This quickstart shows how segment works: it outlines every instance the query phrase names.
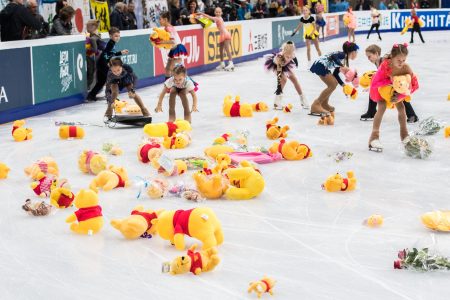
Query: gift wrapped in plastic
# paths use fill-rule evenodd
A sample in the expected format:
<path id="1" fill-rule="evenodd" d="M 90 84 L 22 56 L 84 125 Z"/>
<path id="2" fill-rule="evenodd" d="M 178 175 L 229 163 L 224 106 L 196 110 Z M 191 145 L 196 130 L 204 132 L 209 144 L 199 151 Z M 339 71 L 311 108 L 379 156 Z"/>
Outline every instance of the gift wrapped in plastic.
<path id="1" fill-rule="evenodd" d="M 329 154 L 328 156 L 333 158 L 337 163 L 347 160 L 348 160 L 353 156 L 353 152 L 341 151 L 340 152 L 332 153 L 334 154 Z"/>
<path id="2" fill-rule="evenodd" d="M 414 135 L 433 135 L 437 133 L 443 128 L 444 128 L 444 122 L 442 122 L 438 120 L 433 117 L 429 117 L 419 122 L 418 126 L 418 130 L 414 131 Z"/>
<path id="3" fill-rule="evenodd" d="M 425 271 L 442 270 L 450 270 L 450 262 L 449 258 L 443 256 L 436 253 L 432 253 L 428 248 L 416 249 L 418 248 L 413 248 L 412 250 L 408 249 L 404 249 L 398 252 L 398 260 L 394 261 L 394 269 L 404 269 L 420 271 L 425 272 Z"/>
<path id="4" fill-rule="evenodd" d="M 423 138 L 416 136 L 410 136 L 405 139 L 404 144 L 405 150 L 405 154 L 410 157 L 420 159 L 425 159 L 429 157 L 432 153 L 432 147 L 430 143 L 430 142 Z"/>

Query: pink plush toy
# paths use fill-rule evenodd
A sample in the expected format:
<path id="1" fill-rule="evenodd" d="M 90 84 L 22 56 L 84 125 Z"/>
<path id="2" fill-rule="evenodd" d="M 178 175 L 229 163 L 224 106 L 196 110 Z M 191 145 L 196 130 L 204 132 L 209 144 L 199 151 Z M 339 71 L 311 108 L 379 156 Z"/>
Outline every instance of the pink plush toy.
<path id="1" fill-rule="evenodd" d="M 268 154 L 260 152 L 231 152 L 233 153 L 229 153 L 229 155 L 233 163 L 237 164 L 244 160 L 251 161 L 256 163 L 261 164 L 271 163 L 282 159 L 282 155 L 279 153 L 272 154 L 270 153 Z"/>
<path id="2" fill-rule="evenodd" d="M 341 71 L 345 76 L 345 81 L 347 82 L 351 82 L 353 86 L 353 87 L 358 88 L 359 86 L 359 80 L 357 72 L 355 69 L 349 68 L 350 69 L 346 72 L 345 73 Z"/>

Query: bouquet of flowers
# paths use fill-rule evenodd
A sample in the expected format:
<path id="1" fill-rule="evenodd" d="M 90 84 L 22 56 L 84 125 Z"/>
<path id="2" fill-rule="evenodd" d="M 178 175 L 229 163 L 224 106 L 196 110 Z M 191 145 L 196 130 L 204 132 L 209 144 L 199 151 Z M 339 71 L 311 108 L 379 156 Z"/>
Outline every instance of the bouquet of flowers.
<path id="1" fill-rule="evenodd" d="M 432 151 L 431 146 L 427 140 L 416 136 L 410 136 L 406 138 L 404 142 L 405 150 L 406 155 L 414 158 L 425 159 L 429 157 L 432 153 Z"/>
<path id="2" fill-rule="evenodd" d="M 419 127 L 417 131 L 414 131 L 414 135 L 433 135 L 437 133 L 444 127 L 444 123 L 437 120 L 433 117 L 428 117 L 420 122 L 418 126 Z"/>
<path id="3" fill-rule="evenodd" d="M 411 249 L 413 250 L 405 249 L 398 252 L 398 256 L 399 260 L 394 261 L 394 269 L 408 269 L 420 271 L 445 270 L 450 270 L 450 260 L 446 257 L 441 256 L 436 254 L 430 254 L 428 248 L 424 248 L 419 250 L 416 248 Z"/>

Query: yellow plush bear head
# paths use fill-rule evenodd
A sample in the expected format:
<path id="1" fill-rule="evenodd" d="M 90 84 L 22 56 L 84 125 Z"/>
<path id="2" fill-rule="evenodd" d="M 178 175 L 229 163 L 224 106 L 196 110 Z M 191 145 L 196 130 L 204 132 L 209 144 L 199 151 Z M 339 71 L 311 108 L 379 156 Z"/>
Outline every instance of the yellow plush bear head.
<path id="1" fill-rule="evenodd" d="M 122 101 L 117 99 L 114 102 L 114 109 L 116 113 L 122 113 L 123 111 L 123 110 L 127 104 L 127 102 L 126 101 Z"/>
<path id="2" fill-rule="evenodd" d="M 272 120 L 270 120 L 266 122 L 266 135 L 269 139 L 274 140 L 280 138 L 286 138 L 287 136 L 287 132 L 290 128 L 287 126 L 282 127 L 277 125 L 278 120 L 279 121 L 278 117 L 276 117 Z"/>
<path id="3" fill-rule="evenodd" d="M 344 178 L 338 173 L 327 178 L 326 182 L 322 185 L 323 189 L 324 189 L 329 192 L 347 191 L 351 191 L 355 189 L 356 187 L 356 179 L 354 175 L 353 171 L 348 171 L 347 174 L 347 178 Z"/>
<path id="4" fill-rule="evenodd" d="M 98 197 L 97 193 L 89 189 L 83 189 L 78 192 L 78 193 L 75 198 L 74 203 L 75 206 L 80 209 L 81 208 L 85 208 L 89 207 L 96 206 L 99 204 Z"/>
<path id="5" fill-rule="evenodd" d="M 172 137 L 164 137 L 163 146 L 167 149 L 182 149 L 186 147 L 190 144 L 191 140 L 190 136 L 186 133 L 181 132 L 176 134 L 172 135 Z"/>
<path id="6" fill-rule="evenodd" d="M 359 82 L 360 86 L 365 89 L 369 88 L 371 84 L 371 82 L 373 75 L 377 72 L 375 71 L 367 71 L 360 77 Z"/>
<path id="7" fill-rule="evenodd" d="M 392 81 L 393 82 L 392 85 L 394 89 L 398 94 L 409 95 L 410 95 L 410 89 L 411 79 L 411 75 L 409 74 L 405 74 L 407 75 L 393 76 Z"/>
<path id="8" fill-rule="evenodd" d="M 96 175 L 101 172 L 101 171 L 106 169 L 107 161 L 106 157 L 105 156 L 93 151 L 89 150 L 84 150 L 80 156 L 79 160 L 78 162 L 79 168 L 83 173 L 87 173 Z"/>
<path id="9" fill-rule="evenodd" d="M 230 146 L 226 145 L 214 145 L 210 147 L 207 147 L 204 151 L 205 155 L 212 158 L 212 159 L 216 159 L 216 157 L 220 154 L 224 154 L 234 152 L 234 148 Z"/>
<path id="10" fill-rule="evenodd" d="M 226 185 L 221 174 L 215 174 L 208 176 L 200 172 L 195 172 L 193 176 L 196 186 L 198 190 L 202 196 L 208 199 L 217 199 L 221 197 L 226 189 Z"/>
<path id="11" fill-rule="evenodd" d="M 0 163 L 0 179 L 6 179 L 10 170 L 8 166 L 6 164 L 2 163 Z"/>
<path id="12" fill-rule="evenodd" d="M 433 212 L 428 212 L 421 216 L 421 220 L 424 225 L 428 228 L 434 230 L 446 232 L 450 231 L 450 211 L 431 211 Z"/>
<path id="13" fill-rule="evenodd" d="M 25 125 L 25 121 L 23 120 L 17 120 L 13 122 L 12 137 L 13 135 L 14 140 L 18 142 L 32 139 L 32 129 L 23 127 Z"/>
<path id="14" fill-rule="evenodd" d="M 217 249 L 215 247 L 205 250 L 197 252 L 195 250 L 197 246 L 195 243 L 188 251 L 186 255 L 175 258 L 170 264 L 170 274 L 173 275 L 183 274 L 191 272 L 195 275 L 199 275 L 203 272 L 212 271 L 220 262 L 220 258 L 219 258 Z"/>
<path id="15" fill-rule="evenodd" d="M 111 222 L 112 227 L 113 227 L 122 233 L 123 236 L 127 239 L 136 239 L 147 234 L 154 235 L 156 231 L 151 222 L 153 219 L 157 218 L 162 211 L 144 210 L 143 206 L 137 206 L 131 213 L 131 215 L 124 219 L 113 219 Z"/>
<path id="16" fill-rule="evenodd" d="M 160 42 L 165 41 L 169 41 L 170 39 L 170 33 L 165 30 L 164 28 L 160 28 L 156 27 L 157 28 L 153 28 L 153 31 L 149 39 L 153 46 L 160 48 L 163 48 L 170 49 L 174 46 L 171 44 L 160 44 Z"/>

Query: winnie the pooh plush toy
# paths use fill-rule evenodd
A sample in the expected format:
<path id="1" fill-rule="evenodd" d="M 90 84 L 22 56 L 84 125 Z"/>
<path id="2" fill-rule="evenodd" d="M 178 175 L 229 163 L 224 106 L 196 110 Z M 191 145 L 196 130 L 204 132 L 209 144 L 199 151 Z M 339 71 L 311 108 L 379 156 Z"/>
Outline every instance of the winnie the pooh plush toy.
<path id="1" fill-rule="evenodd" d="M 450 137 L 450 126 L 447 126 L 444 130 L 444 134 L 445 138 L 446 138 Z"/>
<path id="2" fill-rule="evenodd" d="M 398 101 L 403 101 L 410 102 L 411 98 L 410 94 L 411 81 L 412 79 L 410 73 L 405 75 L 393 76 L 392 79 L 392 86 L 389 85 L 378 88 L 378 90 L 381 96 L 386 102 L 386 106 L 393 109 L 394 105 L 391 100 L 395 93 L 399 95 Z"/>
<path id="3" fill-rule="evenodd" d="M 152 159 L 160 156 L 162 152 L 161 149 L 161 145 L 158 143 L 151 141 L 153 142 L 145 143 L 141 144 L 138 148 L 137 154 L 138 160 L 144 163 L 152 162 L 151 161 Z"/>
<path id="4" fill-rule="evenodd" d="M 334 125 L 334 117 L 331 115 L 324 115 L 326 116 L 321 116 L 318 122 L 318 125 Z"/>
<path id="5" fill-rule="evenodd" d="M 354 175 L 354 171 L 348 171 L 347 174 L 347 178 L 344 178 L 338 173 L 327 178 L 326 182 L 322 185 L 322 188 L 329 192 L 347 191 L 351 191 L 355 189 L 357 181 Z"/>
<path id="6" fill-rule="evenodd" d="M 221 198 L 227 188 L 227 186 L 223 177 L 221 174 L 213 174 L 209 176 L 201 172 L 197 172 L 193 174 L 193 178 L 196 184 L 196 186 L 202 197 L 209 199 L 217 199 Z"/>
<path id="7" fill-rule="evenodd" d="M 59 127 L 59 137 L 62 139 L 83 139 L 85 135 L 84 129 L 82 127 L 69 125 L 63 125 Z"/>
<path id="8" fill-rule="evenodd" d="M 160 154 L 163 152 L 159 152 L 153 159 L 152 157 L 151 163 L 152 167 L 156 169 L 159 172 L 157 173 L 161 173 L 165 176 L 175 176 L 184 174 L 187 170 L 187 165 L 185 161 L 176 159 L 174 160 L 168 158 L 168 157 Z"/>
<path id="9" fill-rule="evenodd" d="M 373 71 L 368 71 L 364 73 L 363 74 L 359 80 L 359 84 L 363 89 L 367 89 L 370 87 L 372 78 L 376 71 L 372 70 Z"/>
<path id="10" fill-rule="evenodd" d="M 157 178 L 150 181 L 150 182 L 147 189 L 147 195 L 152 199 L 156 199 L 163 198 L 167 193 L 169 189 L 169 185 L 168 181 L 164 179 Z"/>
<path id="11" fill-rule="evenodd" d="M 351 100 L 355 100 L 358 96 L 358 91 L 352 86 L 348 84 L 344 84 L 343 88 L 343 92 L 348 98 L 349 96 Z"/>
<path id="12" fill-rule="evenodd" d="M 230 133 L 227 133 L 223 134 L 219 137 L 214 140 L 213 145 L 222 145 L 228 142 L 230 138 L 233 135 Z"/>
<path id="13" fill-rule="evenodd" d="M 0 162 L 0 179 L 6 179 L 8 176 L 8 172 L 9 174 L 10 168 L 5 164 Z"/>
<path id="14" fill-rule="evenodd" d="M 13 138 L 16 142 L 18 142 L 32 139 L 32 129 L 30 128 L 24 128 L 25 122 L 24 120 L 17 120 L 13 122 L 12 134 Z"/>
<path id="15" fill-rule="evenodd" d="M 185 148 L 190 144 L 191 140 L 191 138 L 187 133 L 181 132 L 182 133 L 177 133 L 173 135 L 170 137 L 164 137 L 163 146 L 167 149 L 181 149 Z"/>
<path id="16" fill-rule="evenodd" d="M 127 187 L 132 183 L 128 180 L 128 176 L 126 170 L 122 167 L 118 167 L 110 165 L 107 169 L 100 172 L 96 176 L 92 181 L 89 187 L 94 191 L 97 192 L 100 187 L 105 191 L 109 191 L 115 188 L 123 187 Z"/>
<path id="17" fill-rule="evenodd" d="M 198 245 L 194 244 L 187 250 L 187 255 L 178 257 L 173 260 L 170 264 L 170 274 L 173 275 L 184 274 L 190 272 L 194 274 L 194 275 L 198 275 L 204 272 L 212 271 L 220 262 L 217 249 L 215 247 L 204 250 L 197 252 L 195 250 Z"/>
<path id="18" fill-rule="evenodd" d="M 143 129 L 146 134 L 151 137 L 169 137 L 173 135 L 175 133 L 186 131 L 190 131 L 192 130 L 191 126 L 189 122 L 185 120 L 177 120 L 174 122 L 158 123 L 154 123 L 146 124 Z"/>
<path id="19" fill-rule="evenodd" d="M 102 208 L 98 205 L 99 203 L 98 197 L 97 193 L 91 190 L 85 190 L 81 189 L 75 197 L 74 203 L 77 210 L 66 219 L 66 223 L 70 223 L 70 229 L 74 232 L 80 234 L 84 234 L 91 235 L 99 232 L 103 226 L 104 222 L 102 214 Z"/>
<path id="20" fill-rule="evenodd" d="M 228 179 L 230 184 L 225 193 L 225 198 L 233 200 L 247 200 L 256 197 L 264 190 L 265 184 L 264 178 L 262 176 L 259 171 L 254 168 L 250 163 L 246 161 L 242 161 L 239 167 L 235 168 L 230 168 L 225 171 L 224 174 Z"/>
<path id="21" fill-rule="evenodd" d="M 171 49 L 173 46 L 173 44 L 161 44 L 161 42 L 168 41 L 170 40 L 170 33 L 168 32 L 163 28 L 160 28 L 156 27 L 151 29 L 154 31 L 150 35 L 149 39 L 151 43 L 154 47 L 160 48 Z"/>
<path id="22" fill-rule="evenodd" d="M 270 120 L 266 122 L 266 136 L 271 140 L 275 140 L 281 138 L 286 138 L 287 136 L 287 131 L 290 129 L 289 126 L 284 126 L 282 127 L 278 125 L 277 124 L 279 120 L 277 116 L 272 120 Z"/>
<path id="23" fill-rule="evenodd" d="M 30 185 L 31 189 L 34 191 L 37 196 L 42 197 L 49 197 L 51 192 L 51 189 L 56 186 L 57 182 L 56 178 L 52 176 L 47 176 L 42 173 L 37 177 L 36 181 L 33 181 Z"/>
<path id="24" fill-rule="evenodd" d="M 248 293 L 254 292 L 256 293 L 258 298 L 262 298 L 261 297 L 264 293 L 268 293 L 273 296 L 273 289 L 276 283 L 276 281 L 271 278 L 264 276 L 262 280 L 252 282 L 249 284 Z"/>
<path id="25" fill-rule="evenodd" d="M 50 198 L 50 202 L 54 207 L 62 209 L 66 208 L 71 207 L 74 200 L 75 195 L 71 192 L 71 188 L 70 185 L 66 182 L 68 181 L 64 179 L 59 181 L 58 181 L 56 185 L 54 185 L 51 189 Z"/>
<path id="26" fill-rule="evenodd" d="M 212 145 L 214 146 L 207 147 L 204 151 L 205 155 L 213 159 L 217 159 L 216 158 L 219 154 L 223 154 L 230 153 L 235 151 L 233 147 L 226 145 Z"/>
<path id="27" fill-rule="evenodd" d="M 259 103 L 252 104 L 252 110 L 256 112 L 267 112 L 269 110 L 268 105 L 264 102 L 257 102 Z"/>
<path id="28" fill-rule="evenodd" d="M 208 249 L 222 244 L 224 239 L 221 224 L 214 212 L 210 208 L 202 207 L 198 207 L 190 210 L 164 211 L 159 214 L 157 219 L 153 219 L 152 223 L 156 228 L 156 232 L 164 239 L 169 241 L 175 246 L 177 250 L 184 250 L 185 248 L 184 235 L 186 235 L 199 240 L 202 242 L 202 249 Z"/>
<path id="29" fill-rule="evenodd" d="M 293 105 L 291 104 L 287 104 L 287 105 L 283 107 L 283 112 L 286 113 L 291 113 L 293 108 Z"/>
<path id="30" fill-rule="evenodd" d="M 421 220 L 424 225 L 428 228 L 433 230 L 446 232 L 450 231 L 450 211 L 435 211 L 431 212 L 428 212 L 421 216 Z"/>
<path id="31" fill-rule="evenodd" d="M 123 236 L 127 239 L 136 239 L 140 237 L 144 237 L 145 238 L 155 234 L 155 227 L 153 227 L 151 221 L 156 218 L 157 218 L 161 211 L 144 210 L 143 206 L 137 206 L 131 213 L 131 215 L 124 219 L 115 219 L 111 220 L 111 225 L 116 229 L 121 232 Z"/>
<path id="32" fill-rule="evenodd" d="M 53 158 L 51 157 L 43 157 L 31 165 L 25 168 L 24 170 L 25 174 L 33 180 L 38 180 L 38 177 L 42 179 L 42 175 L 51 175 L 55 177 L 59 177 L 59 169 L 57 164 Z"/>
<path id="33" fill-rule="evenodd" d="M 224 99 L 223 106 L 223 112 L 225 116 L 230 117 L 252 117 L 253 115 L 253 110 L 251 105 L 247 103 L 241 103 L 240 100 L 240 96 L 236 96 L 234 103 L 231 95 L 227 95 Z"/>
<path id="34" fill-rule="evenodd" d="M 89 174 L 96 175 L 100 173 L 102 171 L 106 169 L 107 161 L 106 157 L 105 156 L 93 151 L 89 150 L 84 150 L 80 156 L 78 162 L 79 169 L 84 173 Z"/>
<path id="35" fill-rule="evenodd" d="M 312 156 L 312 151 L 307 145 L 294 141 L 287 142 L 283 139 L 278 142 L 275 142 L 269 149 L 269 153 L 274 154 L 280 153 L 284 159 L 289 160 L 300 160 L 305 159 Z"/>
<path id="36" fill-rule="evenodd" d="M 131 104 L 126 101 L 122 101 L 117 99 L 114 102 L 114 109 L 116 113 L 121 114 L 140 115 L 142 115 L 142 112 L 139 106 L 135 104 Z"/>

